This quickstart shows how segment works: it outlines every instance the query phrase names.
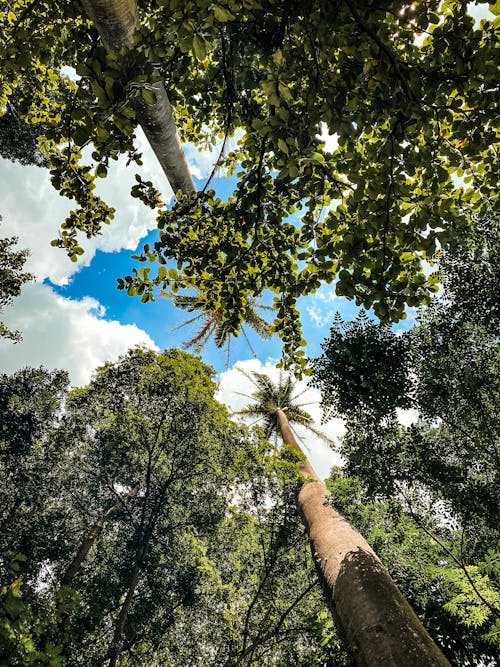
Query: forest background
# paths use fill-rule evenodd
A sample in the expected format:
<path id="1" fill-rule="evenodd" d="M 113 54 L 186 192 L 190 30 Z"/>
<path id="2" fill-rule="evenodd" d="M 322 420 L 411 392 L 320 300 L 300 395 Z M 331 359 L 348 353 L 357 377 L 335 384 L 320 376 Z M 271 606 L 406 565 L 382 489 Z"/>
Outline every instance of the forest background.
<path id="1" fill-rule="evenodd" d="M 343 446 L 344 460 L 348 463 L 344 475 L 337 470 L 330 481 L 337 504 L 366 533 L 368 529 L 379 551 L 386 552 L 390 561 L 398 553 L 394 568 L 399 583 L 433 629 L 434 637 L 442 640 L 445 652 L 458 664 L 473 664 L 478 661 L 493 664 L 493 646 L 498 633 L 498 595 L 494 582 L 498 574 L 495 535 L 495 470 L 494 466 L 498 425 L 496 370 L 498 363 L 498 353 L 490 343 L 498 334 L 496 328 L 494 295 L 495 259 L 498 248 L 494 243 L 495 215 L 489 210 L 478 219 L 476 236 L 468 238 L 465 246 L 460 238 L 453 253 L 450 249 L 448 293 L 453 308 L 438 305 L 431 313 L 432 325 L 424 323 L 412 342 L 412 372 L 417 371 L 417 388 L 410 389 L 403 383 L 395 394 L 388 393 L 369 419 L 361 419 L 359 410 L 373 409 L 373 386 L 384 386 L 381 377 L 366 380 L 366 394 L 358 386 L 351 397 L 346 374 L 335 377 L 340 362 L 333 354 L 333 367 L 324 372 L 317 366 L 315 384 L 321 386 L 328 414 L 336 418 L 329 433 L 332 438 L 345 432 L 340 417 L 348 417 L 348 430 Z M 4 314 L 7 327 L 23 331 L 24 342 L 13 345 L 10 341 L 0 341 L 2 355 L 2 370 L 12 372 L 26 365 L 65 369 L 70 372 L 72 384 L 86 384 L 96 367 L 105 361 L 117 362 L 119 356 L 136 343 L 144 343 L 152 349 L 161 349 L 179 341 L 181 333 L 171 331 L 186 315 L 174 311 L 171 301 L 161 298 L 154 302 L 137 303 L 123 292 L 116 292 L 114 279 L 130 271 L 130 252 L 140 255 L 144 243 L 153 244 L 157 220 L 137 198 L 131 200 L 127 193 L 133 185 L 140 188 L 144 201 L 156 205 L 158 196 L 167 207 L 172 201 L 172 191 L 160 176 L 147 142 L 139 130 L 136 146 L 143 155 L 143 165 L 127 168 L 123 157 L 115 164 L 101 157 L 100 176 L 106 176 L 95 190 L 106 202 L 116 207 L 115 221 L 98 237 L 81 241 L 82 255 L 71 233 L 59 237 L 77 262 L 70 261 L 61 249 L 49 245 L 57 235 L 58 226 L 71 209 L 51 188 L 47 168 L 15 164 L 7 160 L 2 161 L 3 233 L 20 237 L 19 247 L 31 250 L 26 268 L 35 274 L 38 282 L 25 285 L 22 294 Z M 48 484 L 39 488 L 40 536 L 55 509 L 46 505 L 54 484 L 65 484 L 69 494 L 61 503 L 67 514 L 73 502 L 69 489 L 75 488 L 70 464 L 61 458 L 61 468 L 56 469 L 52 478 L 46 467 L 53 458 L 40 457 L 39 446 L 47 447 L 51 457 L 60 458 L 61 434 L 80 433 L 93 426 L 86 424 L 82 413 L 98 409 L 90 398 L 94 392 L 104 392 L 99 399 L 104 404 L 113 397 L 104 398 L 112 382 L 113 368 L 129 367 L 115 386 L 127 394 L 126 383 L 135 381 L 128 373 L 134 364 L 153 363 L 154 356 L 137 352 L 100 372 L 100 381 L 94 389 L 75 393 L 68 402 L 67 423 L 60 427 L 56 419 L 59 402 L 65 400 L 65 381 L 62 375 L 20 375 L 10 380 L 4 375 L 3 395 L 7 412 L 12 408 L 12 390 L 19 401 L 27 400 L 22 412 L 31 416 L 30 426 L 13 458 L 3 461 L 11 486 L 6 491 L 6 507 L 11 503 L 7 518 L 9 547 L 16 545 L 11 562 L 3 561 L 10 574 L 22 571 L 25 580 L 31 578 L 31 607 L 20 602 L 19 585 L 9 582 L 7 614 L 19 622 L 16 650 L 26 653 L 19 664 L 30 664 L 27 660 L 43 660 L 48 664 L 56 664 L 65 653 L 76 664 L 76 654 L 82 651 L 81 628 L 86 628 L 85 650 L 78 659 L 102 661 L 102 648 L 109 640 L 109 636 L 99 634 L 112 617 L 126 581 L 115 581 L 116 587 L 109 591 L 108 607 L 104 606 L 91 616 L 78 616 L 95 604 L 96 598 L 91 596 L 85 604 L 82 589 L 76 597 L 65 598 L 64 588 L 54 599 L 36 590 L 43 568 L 53 577 L 59 573 L 63 581 L 67 574 L 64 570 L 74 543 L 69 536 L 83 533 L 104 507 L 112 508 L 110 497 L 95 495 L 96 506 L 79 517 L 82 521 L 79 526 L 54 522 L 55 529 L 61 531 L 63 548 L 59 553 L 38 551 L 35 529 L 32 544 L 25 543 L 31 526 L 22 523 L 18 534 L 9 525 L 20 501 L 12 490 L 25 484 L 24 493 L 32 493 L 29 471 L 41 465 Z M 246 599 L 247 607 L 232 617 L 224 616 L 225 623 L 217 649 L 221 651 L 227 664 L 266 664 L 268 652 L 284 664 L 299 660 L 317 660 L 319 664 L 342 664 L 347 659 L 341 652 L 330 625 L 320 609 L 319 596 L 308 599 L 307 621 L 301 628 L 299 622 L 288 635 L 295 638 L 295 646 L 287 642 L 280 613 L 292 606 L 286 617 L 292 616 L 301 601 L 288 600 L 283 591 L 290 587 L 287 576 L 304 581 L 312 576 L 306 557 L 288 569 L 272 570 L 280 558 L 288 553 L 290 543 L 299 538 L 293 531 L 299 528 L 291 521 L 284 536 L 273 542 L 273 535 L 290 511 L 291 499 L 284 472 L 256 436 L 246 435 L 263 458 L 261 486 L 270 497 L 276 497 L 275 514 L 264 504 L 259 507 L 262 533 L 249 528 L 249 539 L 266 544 L 263 562 L 254 561 L 255 574 L 247 579 L 245 585 L 255 584 L 255 588 L 247 593 L 232 591 L 229 607 L 237 599 Z M 176 625 L 172 620 L 178 610 L 192 609 L 206 615 L 210 602 L 207 596 L 211 581 L 221 576 L 224 584 L 220 590 L 226 595 L 241 564 L 234 563 L 235 571 L 222 573 L 208 572 L 217 561 L 216 552 L 222 535 L 216 531 L 207 536 L 196 534 L 202 542 L 189 543 L 190 563 L 195 562 L 196 576 L 192 570 L 189 584 L 180 575 L 190 568 L 181 565 L 177 575 L 181 580 L 174 584 L 166 580 L 163 586 L 179 595 L 163 622 L 149 618 L 148 632 L 163 627 L 165 632 L 162 636 L 148 635 L 144 642 L 139 641 L 139 626 L 134 625 L 141 613 L 139 608 L 126 620 L 134 630 L 130 644 L 123 646 L 123 627 L 119 613 L 107 658 L 111 665 L 121 651 L 123 664 L 147 658 L 153 665 L 155 660 L 167 660 L 168 655 L 181 650 L 175 632 L 195 627 L 184 619 L 188 626 Z M 305 350 L 310 357 L 320 356 L 319 344 L 332 322 L 335 312 L 339 311 L 350 321 L 359 310 L 342 296 L 353 289 L 345 275 L 334 285 L 321 285 L 316 293 L 300 297 L 297 305 L 303 324 L 302 335 L 307 342 Z M 241 337 L 233 344 L 229 363 L 236 359 L 248 370 L 270 370 L 280 355 L 280 346 L 275 340 L 261 342 L 251 336 L 249 341 Z M 360 336 L 376 345 L 382 343 L 378 350 L 391 347 L 381 331 L 372 327 L 368 320 L 361 318 L 352 326 L 336 323 L 331 333 L 334 350 L 346 350 L 352 356 L 351 342 Z M 218 398 L 233 407 L 242 407 L 242 400 L 229 397 L 229 389 L 236 385 L 245 393 L 252 394 L 252 384 L 238 378 L 233 369 L 228 370 L 226 356 L 208 346 L 203 357 L 220 371 Z M 198 190 L 203 188 L 220 150 L 220 142 L 207 151 L 199 151 L 187 142 L 186 151 Z M 123 475 L 131 464 L 127 454 L 116 449 L 117 436 L 126 426 L 127 415 L 117 416 L 117 421 L 125 420 L 123 424 L 108 424 L 102 414 L 102 438 L 111 442 L 111 465 Z M 193 360 L 170 353 L 169 364 L 183 369 L 184 379 L 196 376 L 208 394 L 203 401 L 217 411 L 208 398 L 215 388 L 206 384 L 207 372 Z M 493 305 L 493 310 L 479 309 L 462 298 L 469 291 L 477 296 L 478 285 L 457 268 L 457 263 L 475 273 L 485 252 L 487 259 L 479 288 L 484 290 L 483 305 Z M 261 592 L 278 600 L 274 611 L 276 622 L 273 633 L 263 633 L 262 628 L 269 619 L 264 610 L 262 618 L 248 613 L 262 603 Z M 251 473 L 256 475 L 254 460 L 240 460 L 233 472 L 228 462 L 226 486 L 231 475 L 242 476 L 238 481 L 242 498 L 245 492 L 252 493 L 245 484 Z M 407 320 L 396 325 L 394 330 L 400 334 L 410 329 L 416 318 L 418 301 L 412 294 L 410 281 L 407 302 L 414 305 L 406 307 Z M 92 468 L 92 449 L 84 439 L 74 443 L 71 455 L 81 456 L 83 474 Z M 320 125 L 317 146 L 325 154 L 334 154 L 338 149 L 338 139 Z M 236 179 L 217 175 L 210 185 L 222 199 L 229 197 L 236 184 Z M 283 325 L 286 355 L 289 361 L 300 347 L 294 327 Z M 315 443 L 310 456 L 326 475 L 332 460 L 328 458 L 328 450 Z M 370 286 L 361 284 L 360 289 L 369 310 L 372 305 L 385 320 L 391 310 L 375 299 L 370 302 Z M 99 576 L 116 568 L 116 542 L 109 542 L 104 550 L 105 561 Z M 47 385 L 47 405 L 30 404 L 28 387 Z M 123 554 L 122 567 L 134 552 L 136 566 L 143 564 L 142 556 L 133 540 Z M 396 412 L 407 425 L 416 419 L 417 411 L 428 420 L 413 429 L 402 429 L 394 419 Z M 155 537 L 155 556 L 148 565 L 156 577 L 155 565 L 162 564 L 161 537 Z M 449 376 L 450 391 L 440 403 L 436 385 L 438 371 L 442 382 Z M 403 551 L 424 537 L 426 546 L 421 562 L 414 551 L 403 554 L 396 547 Z M 125 530 L 129 519 L 135 525 L 144 521 L 144 510 L 141 518 L 117 516 L 116 531 Z M 467 382 L 457 383 L 457 377 L 471 362 L 478 372 Z M 469 10 L 477 22 L 483 17 L 491 16 L 485 6 L 470 5 Z M 201 517 L 194 517 L 190 527 L 203 532 L 202 526 L 211 526 L 208 516 Z M 61 627 L 73 623 L 68 645 L 63 646 L 59 640 Z M 203 61 L 204 42 L 191 41 L 195 59 Z M 218 9 L 218 21 L 223 24 L 233 21 L 231 9 Z M 242 514 L 235 521 L 251 522 L 255 507 L 245 514 L 246 506 L 242 499 L 240 507 Z M 174 534 L 184 551 L 194 532 Z M 78 481 L 85 494 L 91 494 L 93 482 L 90 477 Z M 279 150 L 286 155 L 293 151 L 294 145 L 278 139 Z M 468 431 L 471 442 L 468 447 L 457 439 L 457 432 Z M 242 135 L 237 132 L 225 150 L 236 150 Z M 411 480 L 418 482 L 411 498 L 403 496 Z M 126 485 L 133 505 L 133 490 L 139 482 L 131 478 Z M 311 164 L 322 165 L 324 159 L 320 153 L 312 153 Z M 207 655 L 216 649 L 205 636 L 202 643 Z M 451 421 L 450 430 L 436 428 L 436 419 L 446 421 Z M 194 491 L 183 488 L 182 493 L 195 493 L 200 484 L 195 475 L 192 481 Z M 411 590 L 425 569 L 424 587 Z M 19 649 L 19 627 L 26 636 L 27 644 Z M 221 456 L 237 456 L 239 436 L 235 436 L 233 455 L 225 452 Z M 288 104 L 290 92 L 278 87 L 278 93 Z M 160 192 L 148 192 L 147 179 L 151 179 Z M 39 623 L 43 606 L 49 619 L 47 624 Z M 150 415 L 144 415 L 145 429 L 154 426 Z M 228 538 L 235 526 L 224 525 L 224 539 Z M 220 470 L 215 470 L 212 485 L 220 484 Z M 193 635 L 191 650 L 193 655 L 200 638 Z M 404 351 L 393 348 L 394 357 L 404 359 Z M 471 388 L 478 398 L 475 411 L 470 396 Z M 108 491 L 116 492 L 117 485 L 107 479 Z M 3 18 L 12 26 L 16 21 L 6 12 Z M 453 355 L 448 344 L 452 341 L 460 353 Z M 274 107 L 273 91 L 263 88 Z M 453 623 L 459 623 L 459 632 L 454 635 L 451 631 Z M 409 562 L 419 563 L 415 571 L 408 571 Z M 98 638 L 92 650 L 89 644 L 89 636 Z M 484 396 L 477 388 L 478 377 L 483 384 Z M 27 566 L 22 552 L 31 550 Z M 16 386 L 20 382 L 27 392 L 24 396 Z M 429 277 L 433 267 L 427 264 L 424 272 Z M 228 623 L 235 634 L 228 641 Z M 196 464 L 185 460 L 182 465 L 193 465 L 193 471 L 197 471 Z M 443 246 L 448 242 L 443 234 L 438 240 Z M 312 585 L 312 579 L 304 589 L 304 598 Z M 240 362 L 250 355 L 258 357 L 252 361 Z M 141 173 L 143 181 L 133 179 L 136 172 Z M 434 366 L 423 363 L 424 358 L 433 360 Z M 173 387 L 180 380 L 177 376 L 168 386 Z M 23 510 L 26 520 L 30 513 L 27 505 Z M 374 64 L 368 59 L 366 75 Z M 67 70 L 70 80 L 76 78 L 73 71 Z M 394 311 L 402 312 L 400 303 L 396 303 Z M 280 54 L 274 56 L 275 65 L 279 65 Z M 202 502 L 197 506 L 200 513 L 206 506 Z M 220 515 L 213 525 L 220 529 Z M 468 461 L 467 467 L 459 460 L 465 456 Z M 470 500 L 473 496 L 477 505 L 473 509 Z M 287 178 L 295 178 L 289 167 Z M 315 415 L 320 422 L 321 413 L 318 408 Z M 170 549 L 168 557 L 180 553 Z M 213 664 L 224 664 L 219 656 Z M 339 404 L 338 395 L 348 398 Z M 211 444 L 215 453 L 220 443 Z M 217 205 L 208 202 L 217 214 Z M 457 325 L 463 338 L 457 338 Z M 266 547 L 272 556 L 266 560 Z M 216 604 L 221 605 L 228 601 L 220 599 Z M 227 423 L 222 430 L 234 428 Z M 413 268 L 414 258 L 407 258 Z M 451 317 L 456 326 L 450 329 Z M 253 494 L 250 506 L 257 501 Z M 257 624 L 252 631 L 250 620 Z M 91 584 L 99 589 L 99 583 L 95 581 Z M 443 524 L 447 511 L 450 517 Z M 450 3 L 452 13 L 457 7 Z M 157 609 L 150 599 L 151 609 Z M 378 366 L 374 361 L 371 371 Z M 340 361 L 346 367 L 344 356 Z M 153 528 L 148 538 L 152 540 Z M 428 256 L 435 254 L 428 249 Z"/>

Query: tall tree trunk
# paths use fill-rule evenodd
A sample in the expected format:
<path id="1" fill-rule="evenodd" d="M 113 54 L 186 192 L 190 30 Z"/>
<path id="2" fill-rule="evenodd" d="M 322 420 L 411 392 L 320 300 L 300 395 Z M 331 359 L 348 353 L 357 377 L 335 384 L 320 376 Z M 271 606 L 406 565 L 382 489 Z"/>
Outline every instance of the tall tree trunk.
<path id="1" fill-rule="evenodd" d="M 100 534 L 106 522 L 124 507 L 124 501 L 129 498 L 136 496 L 139 490 L 138 485 L 125 495 L 110 508 L 99 517 L 86 533 L 75 556 L 67 568 L 61 580 L 61 586 L 70 586 L 73 580 L 96 540 Z"/>
<path id="2" fill-rule="evenodd" d="M 156 103 L 149 106 L 142 97 L 132 98 L 130 102 L 136 113 L 137 118 L 175 194 L 179 190 L 186 194 L 194 193 L 196 189 L 184 154 L 182 150 L 168 97 L 163 83 L 159 82 L 149 85 L 156 98 Z M 110 51 L 118 51 L 123 47 L 134 49 L 134 37 L 140 27 L 140 23 L 135 0 L 82 0 L 83 7 L 99 33 L 106 49 Z"/>
<path id="3" fill-rule="evenodd" d="M 131 578 L 128 591 L 116 621 L 115 628 L 112 641 L 107 654 L 108 663 L 108 667 L 115 667 L 119 657 L 123 641 L 123 636 L 125 625 L 137 585 L 144 556 L 143 551 L 136 562 Z"/>
<path id="4" fill-rule="evenodd" d="M 297 502 L 299 512 L 309 537 L 312 552 L 319 579 L 335 622 L 351 651 L 356 667 L 449 667 L 449 662 L 434 643 L 376 555 L 362 536 L 349 525 L 347 521 L 329 505 L 327 489 L 306 458 L 300 465 L 300 471 L 306 480 L 298 494 Z M 277 415 L 284 442 L 303 454 L 292 432 L 285 412 L 278 408 Z"/>

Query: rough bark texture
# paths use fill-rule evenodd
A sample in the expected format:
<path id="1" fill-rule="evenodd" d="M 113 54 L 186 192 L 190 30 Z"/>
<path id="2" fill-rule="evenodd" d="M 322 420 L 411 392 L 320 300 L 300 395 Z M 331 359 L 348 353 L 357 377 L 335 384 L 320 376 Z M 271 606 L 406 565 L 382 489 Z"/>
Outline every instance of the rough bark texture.
<path id="1" fill-rule="evenodd" d="M 190 171 L 178 137 L 170 103 L 163 83 L 159 82 L 149 86 L 156 98 L 156 102 L 150 106 L 140 97 L 132 98 L 130 102 L 136 113 L 136 117 L 144 131 L 147 138 L 161 165 L 174 192 L 181 191 L 185 194 L 193 194 L 196 190 Z M 83 7 L 99 33 L 105 47 L 110 51 L 118 51 L 123 47 L 134 48 L 134 37 L 140 26 L 135 0 L 82 0 Z"/>
<path id="2" fill-rule="evenodd" d="M 309 537 L 313 558 L 326 599 L 337 626 L 351 652 L 357 667 L 450 667 L 449 662 L 434 643 L 376 555 L 362 536 L 349 525 L 347 521 L 330 506 L 326 487 L 307 460 L 300 465 L 301 472 L 307 480 L 299 492 L 297 502 L 299 512 Z M 281 409 L 277 414 L 284 442 L 302 452 L 294 437 L 285 414 Z"/>

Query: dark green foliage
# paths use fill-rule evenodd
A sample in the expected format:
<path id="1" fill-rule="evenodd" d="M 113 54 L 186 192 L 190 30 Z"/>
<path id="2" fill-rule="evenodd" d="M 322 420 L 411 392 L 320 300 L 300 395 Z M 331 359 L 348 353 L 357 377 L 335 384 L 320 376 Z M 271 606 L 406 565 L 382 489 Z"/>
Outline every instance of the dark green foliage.
<path id="1" fill-rule="evenodd" d="M 487 210 L 482 217 L 477 220 L 474 228 L 465 237 L 457 235 L 449 252 L 444 253 L 439 263 L 442 272 L 447 318 L 457 325 L 469 321 L 481 326 L 494 336 L 500 336 L 500 298 L 499 294 L 500 276 L 500 213 L 495 209 Z"/>
<path id="2" fill-rule="evenodd" d="M 278 459 L 260 431 L 250 431 L 230 421 L 224 408 L 214 400 L 213 370 L 185 352 L 173 350 L 160 354 L 140 348 L 98 369 L 90 385 L 67 393 L 66 374 L 26 368 L 11 377 L 0 376 L 0 419 L 2 434 L 0 513 L 0 646 L 12 665 L 121 665 L 177 666 L 180 661 L 212 665 L 324 665 L 323 656 L 335 655 L 343 666 L 343 652 L 330 628 L 325 646 L 319 616 L 322 605 L 304 535 L 295 516 L 294 493 L 297 482 L 296 457 Z M 69 578 L 68 567 L 100 521 L 89 548 Z"/>
<path id="3" fill-rule="evenodd" d="M 336 480 L 349 502 L 348 516 L 358 516 L 360 530 L 367 517 L 362 518 L 363 511 L 386 514 L 379 538 L 392 535 L 399 521 L 392 511 L 396 505 L 419 535 L 404 535 L 408 547 L 405 566 L 412 578 L 398 572 L 398 547 L 389 539 L 386 550 L 371 541 L 397 580 L 402 575 L 401 588 L 410 599 L 417 595 L 415 607 L 423 612 L 436 636 L 447 636 L 446 651 L 456 665 L 496 664 L 493 657 L 498 648 L 500 621 L 500 569 L 494 564 L 498 562 L 500 471 L 500 351 L 497 315 L 500 299 L 495 284 L 498 267 L 498 223 L 493 215 L 480 220 L 473 235 L 463 235 L 439 261 L 443 277 L 443 292 L 430 308 L 420 311 L 417 325 L 404 336 L 407 375 L 399 381 L 404 397 L 378 411 L 363 410 L 366 400 L 365 385 L 345 382 L 341 386 L 336 376 L 346 377 L 341 354 L 320 361 L 320 369 L 332 362 L 333 374 L 320 376 L 328 407 L 333 394 L 340 413 L 347 418 L 347 432 L 340 448 L 346 462 L 345 472 L 359 482 Z M 405 403 L 419 411 L 419 420 L 408 428 L 396 421 L 393 407 L 404 407 Z M 367 363 L 363 369 L 376 395 L 376 370 Z M 361 368 L 363 357 L 357 350 L 356 364 Z M 419 556 L 418 544 L 424 547 Z"/>
<path id="4" fill-rule="evenodd" d="M 18 162 L 23 165 L 32 165 L 42 167 L 48 167 L 48 162 L 47 157 L 41 153 L 38 144 L 38 138 L 44 132 L 43 128 L 40 124 L 26 123 L 23 119 L 19 118 L 16 107 L 22 93 L 17 87 L 9 99 L 4 115 L 0 115 L 0 153 L 1 157 L 13 161 Z"/>
<path id="5" fill-rule="evenodd" d="M 23 284 L 33 279 L 34 275 L 22 271 L 23 267 L 28 256 L 28 251 L 24 250 L 18 251 L 11 249 L 18 242 L 16 237 L 0 239 L 0 315 L 4 308 L 12 303 L 13 299 L 19 295 Z M 8 329 L 4 323 L 0 321 L 0 337 L 4 337 L 16 342 L 21 341 L 21 333 L 18 331 L 12 331 Z"/>
<path id="6" fill-rule="evenodd" d="M 311 383 L 322 392 L 322 405 L 325 410 L 325 418 L 343 416 L 349 417 L 357 415 L 367 420 L 393 414 L 396 408 L 408 408 L 411 404 L 409 371 L 410 361 L 407 341 L 402 337 L 394 334 L 389 328 L 371 321 L 363 311 L 353 322 L 344 323 L 338 314 L 335 319 L 328 338 L 322 345 L 324 353 L 321 357 L 313 361 L 313 377 Z"/>
<path id="7" fill-rule="evenodd" d="M 61 402 L 66 393 L 69 380 L 67 374 L 63 371 L 50 372 L 42 368 L 38 369 L 27 369 L 20 370 L 11 376 L 1 374 L 0 379 L 0 413 L 2 417 L 2 423 L 0 429 L 0 440 L 2 452 L 7 458 L 14 461 L 18 456 L 21 461 L 23 456 L 28 454 L 35 441 L 39 439 L 50 431 L 57 423 Z"/>
<path id="8" fill-rule="evenodd" d="M 436 493 L 440 493 L 450 500 L 458 513 L 469 520 L 478 515 L 492 525 L 498 525 L 498 493 L 500 486 L 500 461 L 499 456 L 500 428 L 500 347 L 497 339 L 486 332 L 484 328 L 471 322 L 450 323 L 445 313 L 437 308 L 431 312 L 414 333 L 413 345 L 416 371 L 416 392 L 419 410 L 428 422 L 410 430 L 410 465 L 422 468 L 409 474 L 415 474 Z"/>
<path id="9" fill-rule="evenodd" d="M 475 557 L 486 552 L 481 540 L 486 537 L 491 544 L 497 538 L 477 530 L 475 535 L 471 532 L 465 533 L 458 529 L 441 510 L 438 516 L 433 515 L 433 509 L 422 496 L 407 493 L 385 500 L 378 499 L 368 492 L 361 478 L 347 476 L 341 469 L 333 470 L 328 485 L 332 494 L 331 501 L 357 529 L 363 532 L 414 609 L 423 619 L 431 635 L 436 638 L 452 665 L 472 667 L 482 664 L 492 667 L 496 664 L 498 638 L 495 634 L 500 612 L 500 593 L 497 586 L 499 575 L 498 556 L 495 552 L 473 565 Z M 492 566 L 488 565 L 488 558 L 496 560 Z M 471 540 L 477 541 L 475 548 Z"/>
<path id="10" fill-rule="evenodd" d="M 44 636 L 47 629 L 51 624 L 60 620 L 65 605 L 70 601 L 60 596 L 56 604 L 35 610 L 24 598 L 22 578 L 23 574 L 23 564 L 26 559 L 21 554 L 3 553 L 0 559 L 0 654 L 2 663 L 11 667 L 40 667 L 44 664 L 48 667 L 61 667 L 64 663 L 64 658 L 61 653 L 61 648 L 46 641 Z"/>
<path id="11" fill-rule="evenodd" d="M 224 3 L 190 2 L 137 2 L 141 31 L 134 49 L 108 54 L 77 3 L 41 1 L 27 8 L 22 0 L 15 0 L 0 13 L 0 104 L 4 107 L 21 80 L 23 96 L 16 108 L 19 117 L 43 127 L 53 186 L 77 203 L 54 243 L 65 248 L 75 262 L 82 251 L 80 236 L 93 236 L 112 220 L 113 210 L 94 193 L 95 179 L 106 175 L 110 160 L 122 155 L 141 163 L 133 142 L 136 125 L 133 97 L 152 101 L 151 87 L 159 78 L 166 82 L 182 139 L 203 148 L 215 146 L 218 137 L 225 137 L 216 166 L 236 174 L 235 190 L 224 202 L 209 188 L 158 214 L 159 237 L 139 258 L 157 264 L 157 272 L 138 268 L 118 284 L 147 303 L 160 290 L 197 289 L 203 296 L 204 312 L 220 312 L 229 333 L 239 333 L 249 299 L 269 290 L 276 294 L 275 330 L 283 338 L 286 362 L 304 370 L 306 357 L 295 353 L 303 346 L 296 300 L 316 290 L 322 282 L 335 283 L 337 293 L 354 300 L 385 322 L 398 321 L 407 306 L 428 303 L 437 286 L 438 275 L 426 272 L 424 262 L 452 242 L 457 230 L 473 224 L 475 213 L 490 209 L 498 198 L 498 73 L 497 68 L 498 22 L 487 20 L 476 26 L 463 0 L 432 3 L 308 0 L 304 3 L 273 0 Z M 150 205 L 161 207 L 151 183 L 133 190 Z M 80 79 L 73 83 L 59 74 L 64 66 L 75 67 Z M 93 167 L 83 164 L 82 148 L 92 145 Z M 245 133 L 228 153 L 226 139 L 239 130 Z M 326 148 L 321 138 L 325 130 L 339 142 Z"/>

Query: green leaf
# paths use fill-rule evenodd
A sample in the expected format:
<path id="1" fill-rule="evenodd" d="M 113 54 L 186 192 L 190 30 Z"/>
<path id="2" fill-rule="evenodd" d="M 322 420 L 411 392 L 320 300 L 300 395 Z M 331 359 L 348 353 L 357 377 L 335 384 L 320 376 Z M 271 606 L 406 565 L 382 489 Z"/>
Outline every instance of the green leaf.
<path id="1" fill-rule="evenodd" d="M 217 21 L 222 22 L 227 22 L 235 19 L 235 16 L 226 8 L 219 5 L 214 6 L 214 15 Z"/>
<path id="2" fill-rule="evenodd" d="M 283 64 L 284 60 L 283 54 L 281 49 L 277 49 L 273 54 L 272 58 L 274 63 L 279 66 Z"/>
<path id="3" fill-rule="evenodd" d="M 195 55 L 198 60 L 205 60 L 207 53 L 205 40 L 198 35 L 195 35 L 193 41 L 193 48 Z"/>
<path id="4" fill-rule="evenodd" d="M 84 63 L 82 62 L 77 63 L 77 64 L 75 68 L 76 73 L 80 76 L 89 76 L 93 74 L 91 69 Z"/>
<path id="5" fill-rule="evenodd" d="M 156 102 L 156 97 L 154 93 L 154 92 L 147 88 L 142 88 L 141 90 L 141 94 L 145 102 L 150 106 L 154 105 Z"/>
<path id="6" fill-rule="evenodd" d="M 285 83 L 279 82 L 278 85 L 278 89 L 280 96 L 284 99 L 288 101 L 293 99 L 293 96 L 289 88 Z"/>
<path id="7" fill-rule="evenodd" d="M 279 138 L 277 143 L 280 150 L 288 155 L 289 151 L 287 143 L 283 140 L 284 139 Z"/>
<path id="8" fill-rule="evenodd" d="M 495 16 L 499 16 L 500 14 L 500 0 L 496 0 L 496 2 L 494 3 L 489 4 L 489 9 Z"/>

